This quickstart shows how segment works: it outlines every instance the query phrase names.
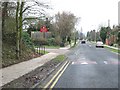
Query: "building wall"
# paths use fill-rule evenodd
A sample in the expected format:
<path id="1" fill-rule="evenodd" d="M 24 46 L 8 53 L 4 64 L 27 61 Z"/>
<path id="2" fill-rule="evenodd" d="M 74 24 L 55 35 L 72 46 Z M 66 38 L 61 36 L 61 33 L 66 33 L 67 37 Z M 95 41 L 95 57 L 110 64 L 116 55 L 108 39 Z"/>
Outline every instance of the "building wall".
<path id="1" fill-rule="evenodd" d="M 36 32 L 31 32 L 31 38 L 34 40 L 41 40 L 39 39 L 44 38 L 44 33 L 42 32 L 36 31 L 38 32 L 34 31 Z M 51 32 L 45 32 L 45 37 L 46 39 L 51 37 Z"/>

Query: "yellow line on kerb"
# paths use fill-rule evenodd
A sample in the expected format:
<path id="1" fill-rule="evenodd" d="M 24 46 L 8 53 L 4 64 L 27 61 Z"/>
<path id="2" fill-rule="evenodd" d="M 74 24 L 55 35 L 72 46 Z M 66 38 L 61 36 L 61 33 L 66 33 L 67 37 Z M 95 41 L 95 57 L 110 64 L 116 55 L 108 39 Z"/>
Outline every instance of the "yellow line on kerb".
<path id="1" fill-rule="evenodd" d="M 53 77 L 44 87 L 44 89 L 47 88 L 48 88 L 48 87 L 56 77 L 59 73 L 64 67 L 66 65 L 67 61 L 65 63 L 59 70 Z"/>
<path id="2" fill-rule="evenodd" d="M 53 88 L 58 81 L 59 79 L 62 75 L 68 66 L 70 64 L 68 63 L 59 75 L 53 83 L 50 88 L 51 90 Z"/>

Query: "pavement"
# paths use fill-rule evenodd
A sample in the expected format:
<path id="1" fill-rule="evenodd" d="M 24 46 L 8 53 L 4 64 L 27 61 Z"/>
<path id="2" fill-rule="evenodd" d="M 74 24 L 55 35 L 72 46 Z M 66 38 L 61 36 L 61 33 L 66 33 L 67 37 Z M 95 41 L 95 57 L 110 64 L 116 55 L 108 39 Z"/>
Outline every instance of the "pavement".
<path id="1" fill-rule="evenodd" d="M 34 70 L 39 67 L 43 65 L 47 62 L 51 60 L 57 56 L 61 54 L 64 54 L 68 52 L 70 50 L 67 50 L 71 47 L 69 45 L 67 46 L 62 48 L 56 49 L 47 49 L 45 50 L 50 52 L 49 53 L 37 58 L 31 59 L 32 60 L 22 62 L 8 67 L 0 69 L 0 74 L 3 74 L 1 75 L 0 76 L 3 76 L 1 77 L 0 78 L 0 82 L 1 80 L 0 85 L 0 87 L 18 78 L 32 71 L 33 70 Z"/>
<path id="2" fill-rule="evenodd" d="M 118 73 L 118 69 L 120 69 L 120 67 L 118 66 L 120 63 L 120 61 L 118 61 L 118 55 L 109 51 L 108 49 L 104 48 L 96 48 L 95 45 L 96 44 L 90 43 L 89 42 L 85 44 L 80 44 L 67 54 L 68 60 L 71 62 L 67 68 L 58 80 L 55 85 L 54 88 L 88 88 L 93 88 L 90 90 L 96 90 L 96 88 L 106 88 L 108 90 L 119 90 L 117 89 L 111 89 L 114 88 L 118 88 L 118 81 L 119 77 Z"/>
<path id="3" fill-rule="evenodd" d="M 0 69 L 0 73 L 2 73 L 2 84 L 1 82 L 0 86 L 2 86 L 20 77 L 24 75 L 37 68 L 41 66 L 47 62 L 54 58 L 59 54 L 56 53 L 49 53 L 47 54 L 37 58 L 32 59 L 28 61 L 21 62 L 21 63 L 10 66 L 2 69 Z"/>

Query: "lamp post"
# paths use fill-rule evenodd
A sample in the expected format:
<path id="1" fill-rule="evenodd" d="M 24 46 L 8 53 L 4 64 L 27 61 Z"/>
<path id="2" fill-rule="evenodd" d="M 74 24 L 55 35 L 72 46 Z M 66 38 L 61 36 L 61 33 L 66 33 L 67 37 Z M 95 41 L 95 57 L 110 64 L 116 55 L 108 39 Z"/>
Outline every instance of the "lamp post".
<path id="1" fill-rule="evenodd" d="M 96 29 L 95 31 L 95 43 L 96 41 Z"/>

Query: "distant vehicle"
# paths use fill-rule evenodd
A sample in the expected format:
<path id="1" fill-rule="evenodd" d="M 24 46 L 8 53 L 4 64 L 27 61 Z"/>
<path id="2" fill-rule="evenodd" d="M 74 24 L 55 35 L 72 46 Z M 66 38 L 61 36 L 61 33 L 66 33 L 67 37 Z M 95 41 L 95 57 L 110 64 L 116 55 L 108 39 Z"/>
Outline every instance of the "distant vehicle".
<path id="1" fill-rule="evenodd" d="M 85 44 L 86 42 L 87 41 L 83 40 L 82 39 L 81 44 Z"/>
<path id="2" fill-rule="evenodd" d="M 96 45 L 96 49 L 98 47 L 104 48 L 103 42 L 101 41 L 97 41 Z"/>

